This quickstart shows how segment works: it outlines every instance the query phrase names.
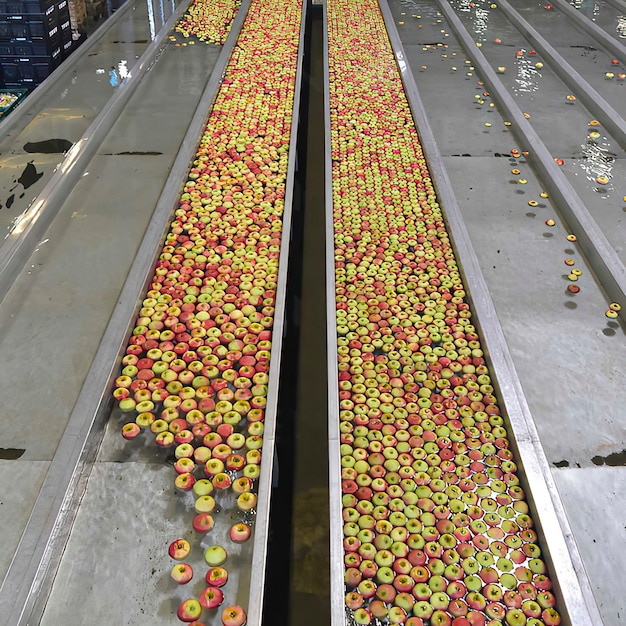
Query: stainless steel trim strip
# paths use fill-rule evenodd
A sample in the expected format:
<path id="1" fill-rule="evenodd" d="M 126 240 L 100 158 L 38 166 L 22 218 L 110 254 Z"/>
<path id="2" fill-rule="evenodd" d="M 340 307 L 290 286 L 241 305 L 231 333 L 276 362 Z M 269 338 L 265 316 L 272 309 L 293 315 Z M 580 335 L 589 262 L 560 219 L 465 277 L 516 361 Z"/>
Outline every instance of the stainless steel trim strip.
<path id="1" fill-rule="evenodd" d="M 121 358 L 141 304 L 140 298 L 150 281 L 151 271 L 157 260 L 171 216 L 200 137 L 251 0 L 244 0 L 195 112 L 165 185 L 114 310 L 50 466 L 7 574 L 0 588 L 0 611 L 4 626 L 25 626 L 39 623 L 65 545 L 70 534 L 72 523 L 89 471 L 89 465 L 95 457 L 111 406 L 111 391 Z"/>
<path id="2" fill-rule="evenodd" d="M 272 337 L 272 348 L 270 361 L 269 378 L 261 469 L 259 480 L 257 509 L 252 564 L 252 572 L 257 574 L 254 585 L 250 589 L 247 623 L 251 626 L 258 626 L 262 625 L 269 531 L 269 520 L 272 494 L 275 448 L 275 437 L 282 355 L 282 346 L 285 329 L 285 315 L 287 280 L 291 238 L 291 229 L 295 174 L 297 163 L 296 148 L 297 144 L 305 39 L 307 0 L 302 0 L 302 7 L 297 67 L 295 85 L 285 198 L 276 296 Z"/>
<path id="3" fill-rule="evenodd" d="M 525 117 L 512 96 L 499 78 L 462 24 L 447 0 L 437 0 L 441 11 L 487 86 L 493 98 L 512 123 L 515 133 L 529 155 L 554 203 L 577 237 L 579 246 L 586 256 L 598 279 L 610 301 L 617 302 L 624 308 L 626 304 L 626 268 L 576 192 L 559 167 L 533 127 Z"/>
<path id="4" fill-rule="evenodd" d="M 327 5 L 324 1 L 323 26 L 324 68 L 324 86 L 325 177 L 326 264 L 327 336 L 328 390 L 329 484 L 330 538 L 331 626 L 341 626 L 345 625 L 343 546 L 343 529 L 341 499 L 341 472 L 339 426 L 338 363 L 337 347 L 335 278 L 332 177 L 330 100 Z"/>
<path id="5" fill-rule="evenodd" d="M 567 61 L 542 35 L 505 0 L 500 0 L 498 4 L 499 9 L 503 11 L 507 18 L 540 53 L 557 76 L 570 88 L 589 110 L 603 125 L 622 148 L 626 149 L 626 121 Z M 576 17 L 599 30 L 597 26 L 578 13 L 575 9 L 572 9 Z M 621 58 L 626 63 L 626 47 L 622 46 L 615 42 L 621 50 Z M 605 32 L 601 31 L 604 37 L 608 37 Z M 594 31 L 589 33 L 597 37 Z M 568 11 L 568 17 L 572 17 Z M 619 57 L 615 50 L 615 56 Z"/>
<path id="6" fill-rule="evenodd" d="M 606 50 L 610 52 L 623 63 L 626 63 L 626 47 L 575 8 L 564 0 L 555 0 L 552 4 L 560 10 L 579 27 L 590 35 L 600 43 Z M 626 11 L 626 3 L 615 0 L 606 0 L 620 10 Z"/>
<path id="7" fill-rule="evenodd" d="M 444 209 L 449 232 L 453 239 L 457 258 L 461 267 L 467 291 L 471 294 L 472 306 L 478 320 L 486 349 L 516 444 L 516 457 L 523 468 L 534 510 L 534 520 L 539 522 L 548 551 L 551 569 L 557 582 L 568 622 L 572 626 L 586 626 L 602 623 L 597 606 L 561 502 L 531 414 L 518 377 L 491 297 L 468 233 L 442 158 L 427 119 L 415 80 L 407 61 L 387 0 L 379 0 L 392 46 L 396 57 L 409 102 L 440 202 Z"/>
<path id="8" fill-rule="evenodd" d="M 185 0 L 170 18 L 153 42 L 149 45 L 140 58 L 130 71 L 128 77 L 120 85 L 114 96 L 110 99 L 80 139 L 73 146 L 34 202 L 16 223 L 0 247 L 0 302 L 5 297 L 15 278 L 22 269 L 36 245 L 43 237 L 45 232 L 60 209 L 64 201 L 80 178 L 82 173 L 126 105 L 146 72 L 150 70 L 165 44 L 170 31 L 186 10 L 191 0 Z"/>

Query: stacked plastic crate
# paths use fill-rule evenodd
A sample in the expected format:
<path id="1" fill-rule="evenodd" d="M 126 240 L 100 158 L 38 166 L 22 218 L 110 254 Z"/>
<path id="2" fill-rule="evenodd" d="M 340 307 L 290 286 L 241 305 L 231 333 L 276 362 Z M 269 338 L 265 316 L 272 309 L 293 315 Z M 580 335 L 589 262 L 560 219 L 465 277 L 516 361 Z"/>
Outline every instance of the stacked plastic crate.
<path id="1" fill-rule="evenodd" d="M 4 87 L 12 86 L 33 88 L 40 83 L 71 53 L 73 46 L 72 31 L 69 12 L 68 0 L 0 0 L 0 64 L 2 68 L 1 80 Z"/>

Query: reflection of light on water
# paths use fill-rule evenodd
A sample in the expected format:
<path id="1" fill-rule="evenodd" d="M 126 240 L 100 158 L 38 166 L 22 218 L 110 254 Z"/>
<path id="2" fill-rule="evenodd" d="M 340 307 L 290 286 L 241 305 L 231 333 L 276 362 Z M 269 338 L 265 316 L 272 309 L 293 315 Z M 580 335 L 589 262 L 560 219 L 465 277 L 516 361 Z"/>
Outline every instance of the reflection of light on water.
<path id="1" fill-rule="evenodd" d="M 489 15 L 489 11 L 480 8 L 476 8 L 475 15 L 475 25 L 474 32 L 481 38 L 488 28 Z"/>
<path id="2" fill-rule="evenodd" d="M 541 72 L 538 70 L 530 59 L 524 55 L 516 57 L 516 61 L 518 73 L 515 81 L 519 87 L 514 87 L 514 90 L 523 93 L 531 93 L 537 91 L 539 87 L 539 80 L 542 76 Z M 525 53 L 525 48 L 520 50 Z"/>
<path id="3" fill-rule="evenodd" d="M 459 2 L 454 3 L 455 10 L 468 13 L 474 13 L 469 17 L 472 19 L 474 26 L 474 33 L 484 40 L 483 36 L 487 29 L 490 13 L 489 11 L 475 6 L 472 0 L 459 0 Z"/>
<path id="4" fill-rule="evenodd" d="M 153 8 L 151 0 L 147 0 L 147 5 L 149 24 L 151 39 L 153 42 L 156 37 L 156 30 L 154 14 Z"/>
<path id="5" fill-rule="evenodd" d="M 626 16 L 620 15 L 621 16 L 617 16 L 617 20 L 618 24 L 617 25 L 616 30 L 620 38 L 626 38 Z"/>
<path id="6" fill-rule="evenodd" d="M 585 172 L 588 180 L 596 184 L 598 177 L 602 176 L 606 177 L 609 181 L 612 179 L 612 171 L 615 158 L 613 154 L 609 151 L 608 144 L 606 137 L 602 137 L 601 144 L 597 141 L 590 138 L 581 146 L 581 150 L 584 157 L 580 162 L 581 167 Z M 602 189 L 609 190 L 613 188 L 611 184 L 602 185 Z"/>
<path id="7" fill-rule="evenodd" d="M 121 60 L 118 64 L 118 71 L 119 75 L 122 80 L 129 76 L 129 71 L 127 67 L 127 61 L 125 60 Z"/>

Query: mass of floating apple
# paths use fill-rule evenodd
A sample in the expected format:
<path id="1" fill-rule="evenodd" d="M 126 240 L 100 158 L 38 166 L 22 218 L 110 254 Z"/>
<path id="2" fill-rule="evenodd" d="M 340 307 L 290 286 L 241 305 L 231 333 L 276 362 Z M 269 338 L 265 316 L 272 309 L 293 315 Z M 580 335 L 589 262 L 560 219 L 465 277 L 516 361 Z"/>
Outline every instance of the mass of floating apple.
<path id="1" fill-rule="evenodd" d="M 174 451 L 175 487 L 195 495 L 194 530 L 202 537 L 214 527 L 216 512 L 228 497 L 236 501 L 239 518 L 228 532 L 233 545 L 248 541 L 257 501 L 256 484 L 260 471 L 280 246 L 302 6 L 301 0 L 285 0 L 279 12 L 261 0 L 253 0 L 226 70 L 151 281 L 122 362 L 123 370 L 115 382 L 114 395 L 122 412 L 132 419 L 122 427 L 122 436 L 131 440 L 143 432 L 154 438 L 155 444 Z M 202 611 L 216 609 L 228 598 L 228 549 L 216 544 L 204 550 L 207 590 L 179 605 L 178 618 L 197 625 Z M 197 547 L 182 538 L 173 541 L 168 549 L 173 562 L 171 578 L 182 585 L 193 579 L 193 569 L 183 561 Z M 227 626 L 239 626 L 246 621 L 245 611 L 237 605 L 222 609 L 221 620 Z"/>
<path id="2" fill-rule="evenodd" d="M 496 624 L 541 626 L 561 623 L 552 592 L 505 428 L 458 267 L 376 0 L 328 0 L 332 181 L 335 255 L 336 312 L 346 605 L 350 623 L 455 626 Z"/>
<path id="3" fill-rule="evenodd" d="M 200 41 L 210 43 L 221 44 L 225 42 L 234 19 L 241 4 L 241 0 L 194 0 L 176 26 L 174 30 L 185 38 L 194 37 Z"/>

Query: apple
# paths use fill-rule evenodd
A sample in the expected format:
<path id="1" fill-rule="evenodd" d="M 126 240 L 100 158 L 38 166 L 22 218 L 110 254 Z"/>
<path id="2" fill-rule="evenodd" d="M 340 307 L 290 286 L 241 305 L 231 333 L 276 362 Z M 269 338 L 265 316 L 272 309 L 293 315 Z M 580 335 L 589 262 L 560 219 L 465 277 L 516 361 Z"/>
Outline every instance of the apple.
<path id="1" fill-rule="evenodd" d="M 387 615 L 387 608 L 386 604 L 382 601 L 378 599 L 373 599 L 375 600 L 370 601 L 369 608 L 372 617 L 379 619 L 385 618 Z"/>
<path id="2" fill-rule="evenodd" d="M 139 435 L 141 430 L 140 426 L 136 423 L 132 422 L 124 425 L 122 429 L 122 435 L 125 439 L 129 440 L 133 439 Z"/>
<path id="3" fill-rule="evenodd" d="M 207 512 L 203 512 L 196 515 L 193 519 L 192 524 L 194 531 L 200 533 L 204 533 L 208 532 L 212 529 L 214 525 L 214 521 L 212 516 Z"/>
<path id="4" fill-rule="evenodd" d="M 176 563 L 172 568 L 170 574 L 172 579 L 176 582 L 180 584 L 185 584 L 191 580 L 193 576 L 193 569 L 189 564 L 185 563 Z"/>
<path id="5" fill-rule="evenodd" d="M 169 556 L 174 559 L 181 561 L 186 558 L 189 553 L 191 549 L 189 542 L 184 539 L 177 539 L 170 544 L 168 550 Z"/>
<path id="6" fill-rule="evenodd" d="M 217 566 L 215 567 L 211 567 L 207 572 L 206 577 L 206 581 L 210 587 L 218 588 L 224 586 L 228 579 L 228 573 L 226 569 L 222 567 Z"/>
<path id="7" fill-rule="evenodd" d="M 353 617 L 354 623 L 359 624 L 371 624 L 372 620 L 372 612 L 362 607 L 361 607 L 354 610 Z"/>
<path id="8" fill-rule="evenodd" d="M 561 618 L 558 612 L 554 608 L 550 607 L 543 610 L 541 616 L 541 618 L 546 625 L 547 626 L 558 626 L 561 622 Z"/>
<path id="9" fill-rule="evenodd" d="M 429 620 L 433 613 L 435 611 L 428 601 L 419 601 L 414 604 L 413 610 L 413 615 L 424 620 Z"/>
<path id="10" fill-rule="evenodd" d="M 224 595 L 220 588 L 214 587 L 209 586 L 200 593 L 199 598 L 200 603 L 204 608 L 208 609 L 212 609 L 216 608 L 222 604 L 224 599 Z"/>
<path id="11" fill-rule="evenodd" d="M 195 599 L 187 599 L 180 604 L 177 611 L 177 615 L 180 620 L 184 622 L 192 622 L 196 620 L 200 617 L 202 611 L 202 607 L 199 601 Z"/>
<path id="12" fill-rule="evenodd" d="M 244 626 L 247 620 L 247 616 L 245 610 L 240 606 L 234 605 L 236 606 L 230 606 L 224 609 L 222 613 L 221 618 L 223 626 Z"/>
<path id="13" fill-rule="evenodd" d="M 242 492 L 237 498 L 237 504 L 238 508 L 244 511 L 249 511 L 255 508 L 257 501 L 257 497 L 254 493 L 250 492 Z"/>
<path id="14" fill-rule="evenodd" d="M 209 514 L 214 511 L 216 506 L 216 502 L 212 495 L 202 495 L 195 499 L 194 506 L 197 513 L 200 514 L 204 513 Z"/>
<path id="15" fill-rule="evenodd" d="M 387 618 L 390 624 L 404 624 L 406 620 L 407 616 L 405 610 L 398 606 L 391 606 L 388 611 Z"/>
<path id="16" fill-rule="evenodd" d="M 452 619 L 445 611 L 441 610 L 435 610 L 432 615 L 430 619 L 430 624 L 433 626 L 452 626 Z"/>
<path id="17" fill-rule="evenodd" d="M 250 538 L 251 532 L 250 526 L 242 522 L 239 522 L 230 528 L 229 535 L 232 541 L 236 543 L 242 543 L 246 541 Z"/>
<path id="18" fill-rule="evenodd" d="M 221 546 L 217 545 L 209 546 L 205 551 L 204 556 L 206 562 L 209 567 L 217 567 L 222 565 L 226 561 L 227 557 L 227 553 L 225 549 Z"/>
<path id="19" fill-rule="evenodd" d="M 415 598 L 407 591 L 400 591 L 396 596 L 394 600 L 394 605 L 399 607 L 403 609 L 409 615 L 412 609 L 415 603 Z"/>
<path id="20" fill-rule="evenodd" d="M 391 584 L 387 583 L 379 584 L 375 594 L 377 599 L 389 604 L 393 602 L 397 594 L 396 590 Z"/>

